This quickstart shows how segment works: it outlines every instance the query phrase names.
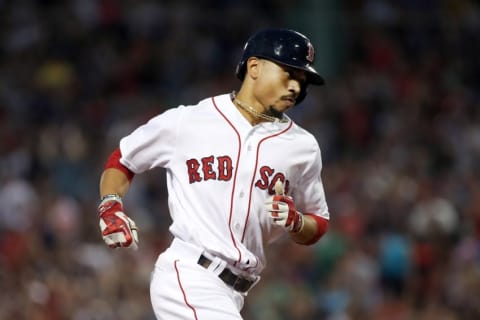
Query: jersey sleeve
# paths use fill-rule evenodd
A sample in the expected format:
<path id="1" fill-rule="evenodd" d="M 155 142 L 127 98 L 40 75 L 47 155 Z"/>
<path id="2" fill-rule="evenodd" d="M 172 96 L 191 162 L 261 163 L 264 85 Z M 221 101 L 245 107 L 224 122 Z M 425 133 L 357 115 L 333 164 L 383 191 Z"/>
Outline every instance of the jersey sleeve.
<path id="1" fill-rule="evenodd" d="M 312 156 L 311 161 L 308 161 L 303 169 L 301 176 L 302 177 L 297 187 L 297 192 L 295 192 L 294 199 L 298 209 L 304 213 L 309 213 L 317 215 L 328 220 L 330 217 L 321 175 L 322 171 L 322 164 L 321 151 L 315 139 L 311 146 L 311 150 Z"/>
<path id="2" fill-rule="evenodd" d="M 151 119 L 120 140 L 120 148 L 122 156 L 120 162 L 133 172 L 137 174 L 156 167 L 162 167 L 167 168 L 175 150 L 175 143 L 178 135 L 183 107 L 181 106 L 176 108 L 170 109 Z"/>

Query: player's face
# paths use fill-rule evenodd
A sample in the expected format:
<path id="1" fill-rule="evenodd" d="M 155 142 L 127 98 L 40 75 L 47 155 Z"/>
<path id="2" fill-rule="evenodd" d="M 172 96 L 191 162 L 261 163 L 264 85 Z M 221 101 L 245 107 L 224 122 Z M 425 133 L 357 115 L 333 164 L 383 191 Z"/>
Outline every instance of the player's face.
<path id="1" fill-rule="evenodd" d="M 259 77 L 256 85 L 258 97 L 261 97 L 261 102 L 268 112 L 275 114 L 276 112 L 281 113 L 294 106 L 297 98 L 303 86 L 305 86 L 307 82 L 307 76 L 305 71 L 278 64 L 267 60 L 261 60 Z"/>

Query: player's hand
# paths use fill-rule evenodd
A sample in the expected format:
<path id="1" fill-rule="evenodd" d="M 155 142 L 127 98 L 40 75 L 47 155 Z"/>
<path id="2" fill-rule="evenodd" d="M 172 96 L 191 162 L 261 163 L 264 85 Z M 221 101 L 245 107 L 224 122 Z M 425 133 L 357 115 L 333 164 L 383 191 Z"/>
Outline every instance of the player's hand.
<path id="1" fill-rule="evenodd" d="M 275 184 L 275 195 L 268 198 L 265 204 L 265 207 L 270 217 L 274 223 L 282 227 L 286 230 L 292 232 L 298 232 L 302 229 L 303 225 L 303 214 L 297 211 L 292 197 L 285 195 L 284 192 L 283 184 L 279 179 Z"/>
<path id="2" fill-rule="evenodd" d="M 128 217 L 123 211 L 123 205 L 120 196 L 106 197 L 100 204 L 98 208 L 100 222 L 99 223 L 103 239 L 108 246 L 112 248 L 123 247 L 138 249 L 138 240 L 137 227 L 133 220 Z"/>

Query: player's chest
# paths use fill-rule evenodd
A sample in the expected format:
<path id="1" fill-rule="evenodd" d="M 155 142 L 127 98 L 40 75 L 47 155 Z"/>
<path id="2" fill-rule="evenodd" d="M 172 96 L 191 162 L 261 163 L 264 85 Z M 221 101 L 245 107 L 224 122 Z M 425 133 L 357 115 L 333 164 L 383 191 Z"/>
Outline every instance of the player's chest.
<path id="1" fill-rule="evenodd" d="M 287 132 L 281 132 L 273 130 L 260 129 L 242 130 L 234 130 L 230 127 L 226 126 L 213 126 L 203 125 L 196 130 L 192 130 L 183 136 L 176 144 L 177 155 L 184 158 L 183 160 L 194 159 L 200 163 L 213 163 L 217 166 L 232 164 L 238 165 L 242 163 L 248 163 L 252 165 L 256 163 L 288 163 L 291 155 L 298 153 L 302 146 Z"/>
<path id="2" fill-rule="evenodd" d="M 247 181 L 254 184 L 258 189 L 270 189 L 276 180 L 288 181 L 292 178 L 303 164 L 299 162 L 299 158 L 294 156 L 302 148 L 286 135 L 280 137 L 271 132 L 266 134 L 253 132 L 249 134 L 233 134 L 227 130 L 214 135 L 202 134 L 191 136 L 191 142 L 176 147 L 183 149 L 176 154 L 182 158 L 177 162 L 189 184 L 199 184 L 217 182 Z"/>

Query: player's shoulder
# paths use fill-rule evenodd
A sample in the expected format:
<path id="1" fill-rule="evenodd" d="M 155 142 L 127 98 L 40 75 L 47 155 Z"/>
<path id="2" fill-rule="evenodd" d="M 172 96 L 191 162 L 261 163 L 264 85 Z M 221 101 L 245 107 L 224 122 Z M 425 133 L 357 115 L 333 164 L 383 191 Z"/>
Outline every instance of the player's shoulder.
<path id="1" fill-rule="evenodd" d="M 209 117 L 212 112 L 212 105 L 214 100 L 218 98 L 220 99 L 224 99 L 222 96 L 228 97 L 228 93 L 224 95 L 215 96 L 202 99 L 197 102 L 181 104 L 176 106 L 167 107 L 158 114 L 148 119 L 148 123 L 151 125 L 160 125 L 180 123 L 184 121 L 189 121 L 193 118 L 197 119 L 197 120 L 202 118 L 202 116 Z"/>
<path id="2" fill-rule="evenodd" d="M 291 128 L 292 133 L 299 135 L 305 138 L 305 139 L 317 141 L 314 135 L 309 131 L 293 120 L 289 118 L 289 119 L 291 122 L 292 123 Z"/>
<path id="3" fill-rule="evenodd" d="M 318 152 L 320 148 L 317 138 L 315 137 L 313 133 L 306 129 L 296 122 L 290 118 L 291 126 L 288 134 L 292 137 L 295 142 L 295 147 L 302 148 L 306 148 L 310 150 L 315 150 L 313 151 Z"/>
<path id="4" fill-rule="evenodd" d="M 169 110 L 170 115 L 168 117 L 173 121 L 177 121 L 181 123 L 194 121 L 198 123 L 200 121 L 209 121 L 213 117 L 217 117 L 217 107 L 224 103 L 223 101 L 228 98 L 228 94 L 220 95 L 204 98 L 195 103 L 189 104 L 183 104 Z"/>
<path id="5" fill-rule="evenodd" d="M 214 105 L 221 105 L 223 104 L 230 99 L 228 94 L 219 94 L 221 95 L 217 95 L 204 98 L 198 101 L 196 104 L 184 105 L 179 106 L 179 108 L 184 109 L 186 109 L 186 111 L 196 111 L 199 109 L 209 109 Z"/>
<path id="6" fill-rule="evenodd" d="M 231 95 L 226 93 L 225 94 L 221 94 L 209 97 L 204 99 L 200 101 L 198 105 L 203 105 L 207 106 L 216 105 L 223 105 L 228 102 L 232 103 L 231 102 Z"/>

